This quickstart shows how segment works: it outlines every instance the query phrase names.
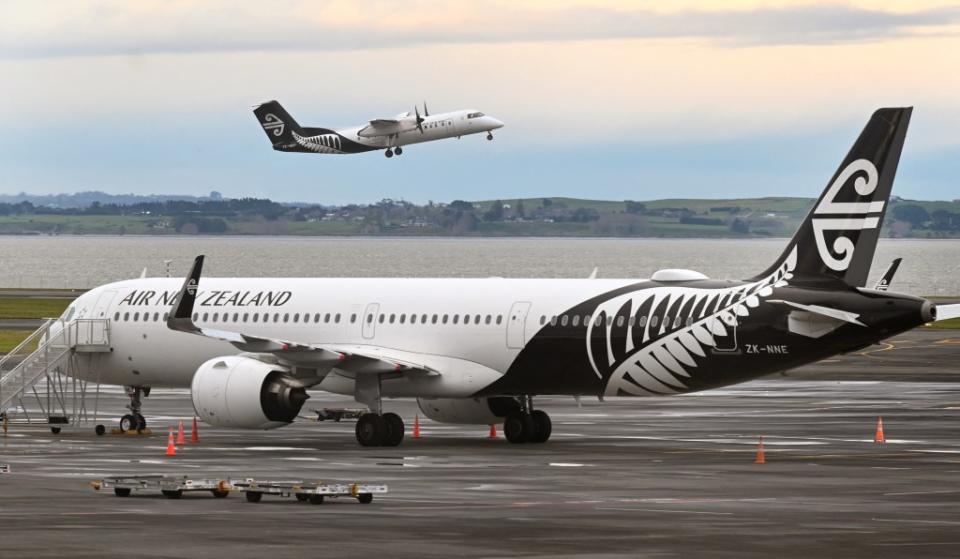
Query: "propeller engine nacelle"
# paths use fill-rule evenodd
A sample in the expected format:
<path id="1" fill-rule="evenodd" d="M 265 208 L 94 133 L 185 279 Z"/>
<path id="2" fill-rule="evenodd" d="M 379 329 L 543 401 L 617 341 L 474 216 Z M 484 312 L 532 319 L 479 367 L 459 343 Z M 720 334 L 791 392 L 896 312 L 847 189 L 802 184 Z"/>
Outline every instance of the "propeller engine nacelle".
<path id="1" fill-rule="evenodd" d="M 520 410 L 520 403 L 512 397 L 485 397 L 481 398 L 418 398 L 418 406 L 425 416 L 435 421 L 446 423 L 487 425 L 501 423 L 507 415 Z"/>
<path id="2" fill-rule="evenodd" d="M 199 417 L 209 424 L 219 426 L 252 429 L 271 429 L 287 425 L 295 419 L 308 397 L 304 388 L 296 384 L 283 367 L 243 356 L 224 356 L 208 360 L 197 369 L 192 381 L 191 388 L 193 405 Z"/>

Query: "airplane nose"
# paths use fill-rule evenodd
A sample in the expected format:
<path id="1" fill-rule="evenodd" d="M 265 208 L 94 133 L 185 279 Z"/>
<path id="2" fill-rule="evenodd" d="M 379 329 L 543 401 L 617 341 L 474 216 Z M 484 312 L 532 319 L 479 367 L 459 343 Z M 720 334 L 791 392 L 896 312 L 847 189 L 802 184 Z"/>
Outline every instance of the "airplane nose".
<path id="1" fill-rule="evenodd" d="M 503 127 L 504 123 L 496 118 L 490 117 L 491 125 L 492 129 L 498 129 Z"/>

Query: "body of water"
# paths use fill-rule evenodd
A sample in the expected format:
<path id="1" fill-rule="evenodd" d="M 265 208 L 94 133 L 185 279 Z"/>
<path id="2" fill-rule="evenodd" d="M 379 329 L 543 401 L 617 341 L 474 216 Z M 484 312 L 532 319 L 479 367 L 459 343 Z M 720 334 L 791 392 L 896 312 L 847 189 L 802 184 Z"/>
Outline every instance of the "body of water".
<path id="1" fill-rule="evenodd" d="M 150 276 L 165 276 L 167 259 L 171 275 L 184 276 L 196 254 L 208 255 L 204 273 L 211 276 L 428 277 L 587 277 L 596 266 L 599 278 L 643 278 L 662 268 L 692 268 L 715 278 L 743 279 L 764 270 L 784 249 L 787 239 L 738 240 L 660 239 L 397 238 L 207 237 L 59 236 L 0 236 L 0 287 L 41 288 L 87 288 L 113 281 L 138 277 L 145 266 Z M 869 286 L 880 276 L 894 257 L 905 258 L 893 285 L 893 290 L 922 295 L 960 295 L 960 240 L 880 240 Z"/>

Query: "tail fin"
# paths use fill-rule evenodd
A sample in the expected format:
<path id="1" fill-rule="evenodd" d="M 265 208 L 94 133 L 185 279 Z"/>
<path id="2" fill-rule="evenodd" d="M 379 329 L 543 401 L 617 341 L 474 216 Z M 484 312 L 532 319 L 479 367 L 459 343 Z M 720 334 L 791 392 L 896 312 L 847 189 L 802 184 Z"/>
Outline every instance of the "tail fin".
<path id="1" fill-rule="evenodd" d="M 757 278 L 767 277 L 787 261 L 796 258 L 795 269 L 791 272 L 798 282 L 841 281 L 851 286 L 864 287 L 874 255 L 912 110 L 908 108 L 881 108 L 874 113 L 820 197 L 777 262 Z"/>
<path id="2" fill-rule="evenodd" d="M 254 113 L 275 149 L 282 150 L 287 147 L 297 146 L 292 134 L 301 130 L 299 125 L 277 101 L 273 100 L 262 104 L 254 109 Z"/>

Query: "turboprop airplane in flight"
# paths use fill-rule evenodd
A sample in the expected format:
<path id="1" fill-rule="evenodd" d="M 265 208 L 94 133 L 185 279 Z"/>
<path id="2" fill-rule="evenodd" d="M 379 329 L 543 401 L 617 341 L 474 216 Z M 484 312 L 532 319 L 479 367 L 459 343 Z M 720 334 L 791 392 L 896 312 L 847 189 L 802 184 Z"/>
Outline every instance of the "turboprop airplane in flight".
<path id="1" fill-rule="evenodd" d="M 386 157 L 403 154 L 403 146 L 413 144 L 486 132 L 487 141 L 493 139 L 492 131 L 504 126 L 503 122 L 476 110 L 462 110 L 430 115 L 425 102 L 423 116 L 415 106 L 414 112 L 406 112 L 391 118 L 380 118 L 371 120 L 365 125 L 336 130 L 324 128 L 302 128 L 277 101 L 270 101 L 255 107 L 254 112 L 276 151 L 330 154 L 351 154 L 383 149 Z"/>
<path id="2" fill-rule="evenodd" d="M 203 278 L 203 256 L 198 256 L 186 279 L 148 278 L 111 283 L 85 293 L 69 306 L 63 320 L 108 319 L 111 351 L 96 355 L 76 353 L 78 377 L 127 387 L 131 412 L 120 421 L 124 428 L 144 427 L 140 398 L 152 387 L 189 387 L 197 415 L 210 424 L 238 428 L 273 430 L 298 418 L 311 390 L 350 395 L 370 409 L 356 422 L 356 438 L 363 446 L 396 446 L 404 437 L 404 423 L 396 413 L 386 412 L 389 398 L 416 398 L 424 415 L 441 422 L 487 425 L 502 422 L 510 443 L 543 443 L 551 436 L 552 424 L 546 411 L 533 406 L 537 395 L 664 396 L 727 386 L 862 348 L 928 322 L 960 316 L 960 305 L 937 305 L 923 298 L 865 287 L 910 118 L 911 108 L 884 108 L 875 112 L 782 255 L 764 271 L 744 280 L 717 280 L 684 268 L 659 270 L 648 279 Z"/>

